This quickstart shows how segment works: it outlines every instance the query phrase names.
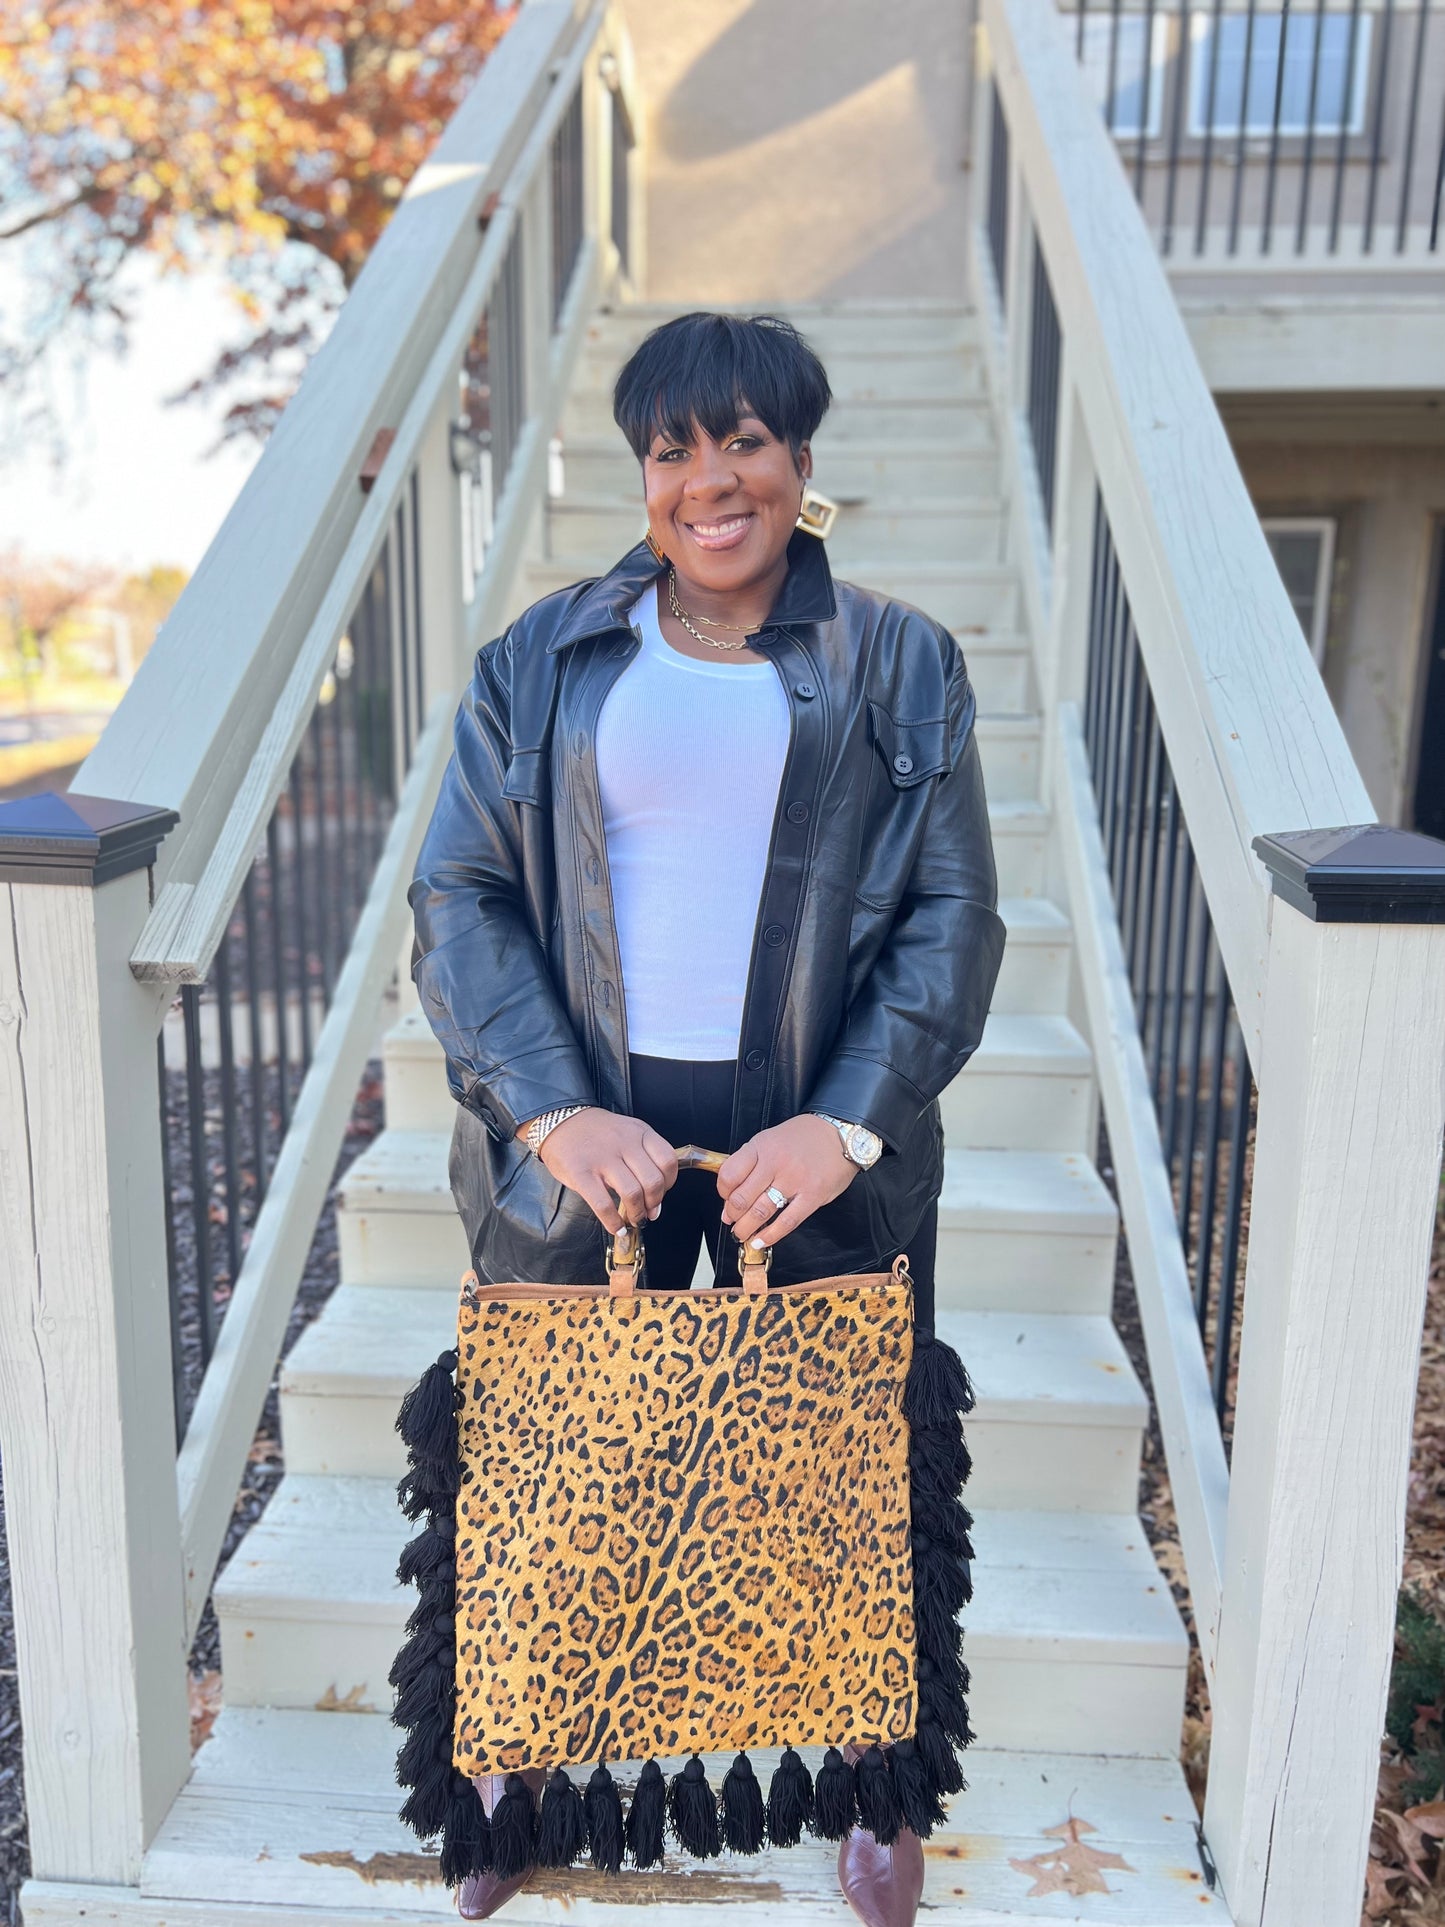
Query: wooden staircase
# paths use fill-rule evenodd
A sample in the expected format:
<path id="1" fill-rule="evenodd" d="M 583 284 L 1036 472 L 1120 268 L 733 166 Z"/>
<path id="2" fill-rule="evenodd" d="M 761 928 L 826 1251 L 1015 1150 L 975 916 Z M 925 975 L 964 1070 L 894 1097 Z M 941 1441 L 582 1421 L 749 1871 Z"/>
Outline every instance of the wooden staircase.
<path id="1" fill-rule="evenodd" d="M 816 444 L 818 486 L 844 504 L 829 550 L 836 573 L 917 603 L 956 629 L 975 682 L 1008 949 L 983 1045 L 943 1102 L 948 1148 L 939 1240 L 938 1326 L 967 1362 L 980 1396 L 969 1429 L 977 1526 L 976 1596 L 965 1617 L 977 1743 L 950 1830 L 931 1841 L 925 1918 L 958 1927 L 1031 1920 L 1161 1927 L 1229 1919 L 1201 1871 L 1193 1805 L 1176 1760 L 1187 1662 L 1186 1633 L 1134 1509 L 1147 1400 L 1109 1318 L 1118 1214 L 1092 1163 L 1098 1107 L 1090 1046 L 1076 1025 L 1069 922 L 1045 890 L 1049 822 L 1037 799 L 1040 731 L 1019 585 L 1007 555 L 993 422 L 971 313 L 955 306 L 831 305 L 794 315 L 826 360 L 838 399 Z M 147 1856 L 140 1889 L 168 1918 L 249 1919 L 256 1907 L 349 1920 L 449 1914 L 450 1897 L 397 1819 L 387 1677 L 411 1598 L 392 1577 L 407 1528 L 394 1503 L 402 1452 L 392 1424 L 401 1395 L 449 1340 L 466 1249 L 446 1178 L 452 1108 L 439 1051 L 413 1003 L 385 1039 L 387 1130 L 348 1172 L 339 1216 L 341 1285 L 281 1370 L 285 1480 L 214 1587 L 223 1643 L 225 1711 Z M 563 426 L 565 493 L 552 501 L 517 604 L 606 568 L 642 531 L 640 477 L 610 418 L 610 380 L 628 348 L 662 313 L 645 307 L 597 315 Z M 649 1919 L 701 1927 L 753 1906 L 786 1923 L 851 1919 L 832 1878 L 833 1850 L 819 1845 L 698 1865 L 671 1850 L 664 1872 L 607 1882 L 587 1871 L 543 1876 L 501 1916 L 519 1922 Z"/>

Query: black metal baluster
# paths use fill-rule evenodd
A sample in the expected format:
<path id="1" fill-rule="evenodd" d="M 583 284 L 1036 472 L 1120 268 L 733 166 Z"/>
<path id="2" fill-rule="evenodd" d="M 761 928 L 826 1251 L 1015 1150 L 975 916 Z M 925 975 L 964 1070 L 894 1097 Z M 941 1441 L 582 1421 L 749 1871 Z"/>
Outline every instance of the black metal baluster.
<path id="1" fill-rule="evenodd" d="M 1272 119 L 1266 171 L 1265 198 L 1261 231 L 1261 254 L 1269 254 L 1271 244 L 1274 206 L 1289 28 L 1291 20 L 1289 0 L 1281 0 L 1279 19 L 1279 48 L 1276 69 Z"/>
<path id="2" fill-rule="evenodd" d="M 1403 166 L 1396 231 L 1395 250 L 1397 254 L 1405 251 L 1408 224 L 1410 191 L 1412 183 L 1418 127 L 1420 95 L 1423 76 L 1426 32 L 1430 0 L 1419 0 L 1419 8 L 1414 61 L 1410 89 L 1410 98 L 1404 147 Z"/>
<path id="3" fill-rule="evenodd" d="M 1146 676 L 1143 683 L 1143 706 L 1137 788 L 1131 804 L 1130 858 L 1124 881 L 1124 894 L 1119 907 L 1119 922 L 1132 977 L 1138 950 L 1144 864 L 1151 830 L 1150 796 L 1158 777 L 1160 736 L 1150 688 Z"/>
<path id="4" fill-rule="evenodd" d="M 292 873 L 293 899 L 296 914 L 301 1055 L 301 1069 L 304 1076 L 312 1060 L 310 977 L 311 956 L 304 847 L 305 843 L 302 802 L 301 757 L 299 753 L 290 770 L 289 786 L 294 844 Z"/>
<path id="5" fill-rule="evenodd" d="M 1192 23 L 1191 0 L 1183 0 L 1181 12 L 1177 15 L 1179 40 L 1174 67 L 1173 95 L 1170 105 L 1170 131 L 1167 163 L 1165 204 L 1160 248 L 1166 257 L 1172 253 L 1176 207 L 1176 198 L 1185 104 L 1188 88 L 1192 81 Z"/>
<path id="6" fill-rule="evenodd" d="M 1441 220 L 1442 199 L 1445 195 L 1445 106 L 1442 106 L 1442 131 L 1433 192 L 1429 233 L 1429 249 L 1432 253 L 1437 251 Z"/>
<path id="7" fill-rule="evenodd" d="M 1136 146 L 1134 170 L 1134 189 L 1137 201 L 1143 202 L 1144 164 L 1151 101 L 1153 36 L 1155 12 L 1155 0 L 1145 0 L 1144 27 L 1144 42 L 1142 54 L 1142 92 L 1139 131 Z"/>
<path id="8" fill-rule="evenodd" d="M 399 505 L 389 540 L 395 551 L 397 559 L 396 634 L 396 655 L 393 672 L 400 684 L 401 710 L 401 738 L 403 749 L 403 769 L 409 767 L 411 746 L 413 741 L 412 696 L 410 670 L 409 574 L 407 548 L 402 510 Z"/>
<path id="9" fill-rule="evenodd" d="M 1110 28 L 1107 73 L 1107 85 L 1105 111 L 1106 125 L 1112 136 L 1114 131 L 1115 121 L 1118 52 L 1121 17 L 1121 0 L 1110 0 Z"/>
<path id="10" fill-rule="evenodd" d="M 1171 769 L 1167 790 L 1168 828 L 1164 845 L 1164 880 L 1158 897 L 1157 944 L 1158 991 L 1154 1001 L 1154 1017 L 1150 1050 L 1150 1080 L 1157 1115 L 1162 1113 L 1162 1088 L 1166 982 L 1173 937 L 1176 893 L 1176 872 L 1183 816 Z"/>
<path id="11" fill-rule="evenodd" d="M 283 917 L 278 804 L 268 824 L 267 837 L 268 892 L 271 924 L 271 943 L 275 993 L 275 1015 L 278 1063 L 280 1138 L 284 1139 L 289 1126 L 290 1111 L 288 1015 L 284 962 L 286 946 Z"/>
<path id="12" fill-rule="evenodd" d="M 183 1440 L 187 1422 L 187 1382 L 181 1319 L 175 1224 L 175 1198 L 170 1143 L 171 1125 L 168 1076 L 165 1055 L 165 1025 L 164 1018 L 157 1039 L 157 1060 L 162 1188 L 167 1264 L 167 1277 L 175 1436 L 178 1449 Z"/>
<path id="13" fill-rule="evenodd" d="M 1183 839 L 1181 879 L 1179 893 L 1180 912 L 1177 943 L 1174 948 L 1174 967 L 1166 1000 L 1169 1029 L 1167 1052 L 1168 1071 L 1167 1092 L 1161 1126 L 1166 1167 L 1172 1169 L 1176 1153 L 1180 1087 L 1180 1051 L 1189 953 L 1189 921 L 1193 910 L 1194 888 L 1194 853 L 1185 824 Z"/>
<path id="14" fill-rule="evenodd" d="M 1085 671 L 1084 738 L 1092 769 L 1094 759 L 1098 725 L 1101 666 L 1100 635 L 1105 570 L 1103 509 L 1101 499 L 1096 490 L 1091 558 L 1091 578 Z"/>
<path id="15" fill-rule="evenodd" d="M 1328 243 L 1328 252 L 1333 255 L 1337 250 L 1342 211 L 1346 161 L 1354 88 L 1360 12 L 1360 0 L 1351 0 L 1341 115 L 1336 137 Z"/>
<path id="16" fill-rule="evenodd" d="M 1320 66 L 1325 35 L 1325 0 L 1316 0 L 1316 6 L 1306 129 L 1301 165 L 1301 175 L 1295 250 L 1299 255 L 1305 251 L 1311 174 L 1312 168 Z M 1348 119 L 1347 101 L 1342 118 Z"/>
<path id="17" fill-rule="evenodd" d="M 1225 1054 L 1230 1004 L 1228 986 L 1216 941 L 1211 947 L 1216 968 L 1216 1006 L 1210 1039 L 1211 1084 L 1206 1114 L 1204 1158 L 1199 1211 L 1200 1236 L 1196 1262 L 1195 1307 L 1201 1333 L 1206 1332 L 1215 1225 L 1215 1203 L 1218 1187 L 1219 1129 L 1222 1112 Z"/>
<path id="18" fill-rule="evenodd" d="M 1147 1003 L 1151 953 L 1154 935 L 1154 910 L 1168 770 L 1168 762 L 1156 718 L 1155 731 L 1157 750 L 1151 775 L 1148 808 L 1148 840 L 1144 850 L 1136 924 L 1131 951 L 1131 982 L 1142 1033 L 1143 1018 Z"/>
<path id="19" fill-rule="evenodd" d="M 1230 220 L 1227 249 L 1232 257 L 1237 251 L 1245 167 L 1245 147 L 1249 116 L 1249 101 L 1256 8 L 1255 0 L 1250 0 L 1247 8 L 1238 124 L 1235 151 L 1235 173 L 1232 190 Z"/>
<path id="20" fill-rule="evenodd" d="M 1187 1262 L 1190 1243 L 1190 1211 L 1193 1191 L 1200 1094 L 1200 1072 L 1205 1013 L 1209 949 L 1212 931 L 1207 901 L 1197 871 L 1194 884 L 1198 913 L 1196 946 L 1193 961 L 1193 989 L 1189 1043 L 1187 1132 L 1181 1152 L 1180 1188 L 1178 1204 L 1178 1224 Z"/>
<path id="21" fill-rule="evenodd" d="M 1210 54 L 1208 66 L 1199 195 L 1195 239 L 1195 255 L 1205 252 L 1207 219 L 1213 152 L 1218 73 L 1223 26 L 1223 0 L 1213 0 L 1210 30 Z"/>
<path id="22" fill-rule="evenodd" d="M 1131 813 L 1136 785 L 1142 770 L 1140 711 L 1145 698 L 1146 684 L 1141 656 L 1136 645 L 1129 652 L 1126 717 L 1121 745 L 1122 760 L 1119 776 L 1119 810 L 1108 852 L 1113 897 L 1116 907 L 1121 902 L 1131 833 Z"/>
<path id="23" fill-rule="evenodd" d="M 226 1223 L 225 1229 L 230 1291 L 234 1291 L 241 1265 L 241 1187 L 236 1128 L 238 1107 L 233 1027 L 234 1017 L 230 952 L 231 931 L 227 927 L 215 954 L 215 1011 L 219 1030 L 220 1096 Z"/>
<path id="24" fill-rule="evenodd" d="M 253 1116 L 254 1211 L 258 1213 L 265 1196 L 268 1178 L 267 1149 L 268 1106 L 266 1093 L 264 1040 L 261 1002 L 260 937 L 253 864 L 247 872 L 241 893 L 246 937 L 246 979 L 249 1019 L 251 1103 Z"/>
<path id="25" fill-rule="evenodd" d="M 1224 1421 L 1242 1231 L 1245 1165 L 1252 1096 L 1249 1064 L 1242 1029 L 1236 1020 L 1236 1041 L 1233 1055 L 1234 1085 L 1229 1153 L 1230 1167 L 1226 1194 L 1212 1380 L 1216 1410 Z"/>
<path id="26" fill-rule="evenodd" d="M 1389 60 L 1393 21 L 1393 0 L 1383 0 L 1380 16 L 1380 49 L 1371 137 L 1365 208 L 1362 236 L 1362 251 L 1367 254 L 1372 252 L 1378 188 L 1383 149 L 1384 108 L 1389 70 Z"/>
<path id="27" fill-rule="evenodd" d="M 200 988 L 188 983 L 181 991 L 185 1041 L 187 1110 L 192 1197 L 192 1218 L 203 1367 L 210 1360 L 217 1331 L 209 1215 L 210 1188 L 200 1011 Z"/>

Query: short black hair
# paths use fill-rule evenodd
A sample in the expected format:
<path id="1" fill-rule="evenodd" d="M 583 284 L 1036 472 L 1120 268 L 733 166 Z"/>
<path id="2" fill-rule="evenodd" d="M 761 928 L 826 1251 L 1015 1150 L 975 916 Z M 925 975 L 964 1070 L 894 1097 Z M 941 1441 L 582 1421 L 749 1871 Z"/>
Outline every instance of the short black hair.
<path id="1" fill-rule="evenodd" d="M 770 314 L 747 316 L 697 312 L 675 318 L 652 331 L 623 366 L 614 388 L 614 417 L 640 462 L 644 460 L 658 431 L 680 442 L 688 441 L 696 426 L 718 441 L 730 434 L 743 414 L 755 415 L 796 454 L 815 432 L 833 398 L 826 372 L 818 356 L 791 322 Z"/>

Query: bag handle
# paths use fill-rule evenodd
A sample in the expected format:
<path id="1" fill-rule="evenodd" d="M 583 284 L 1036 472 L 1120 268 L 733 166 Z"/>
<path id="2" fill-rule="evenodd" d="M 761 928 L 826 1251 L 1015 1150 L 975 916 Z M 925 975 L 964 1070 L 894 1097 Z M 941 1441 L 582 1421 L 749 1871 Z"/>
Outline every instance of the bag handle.
<path id="1" fill-rule="evenodd" d="M 624 1223 L 621 1229 L 607 1240 L 607 1263 L 610 1297 L 634 1296 L 639 1288 L 644 1262 L 641 1228 Z M 740 1245 L 738 1260 L 743 1290 L 753 1296 L 767 1292 L 772 1255 L 770 1246 L 756 1251 L 751 1245 Z M 678 1170 L 699 1170 L 717 1173 L 729 1155 L 690 1144 L 676 1148 Z"/>

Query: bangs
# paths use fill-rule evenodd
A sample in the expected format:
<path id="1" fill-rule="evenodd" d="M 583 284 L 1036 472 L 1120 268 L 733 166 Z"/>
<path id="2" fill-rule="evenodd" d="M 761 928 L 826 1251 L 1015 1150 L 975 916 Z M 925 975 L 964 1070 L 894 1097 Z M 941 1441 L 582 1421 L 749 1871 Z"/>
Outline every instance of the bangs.
<path id="1" fill-rule="evenodd" d="M 773 316 L 744 317 L 699 313 L 683 316 L 653 331 L 623 367 L 614 390 L 614 417 L 640 462 L 659 432 L 672 441 L 690 444 L 699 429 L 718 442 L 731 433 L 743 415 L 755 416 L 796 454 L 815 432 L 832 399 L 823 363 L 792 324 Z"/>

